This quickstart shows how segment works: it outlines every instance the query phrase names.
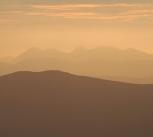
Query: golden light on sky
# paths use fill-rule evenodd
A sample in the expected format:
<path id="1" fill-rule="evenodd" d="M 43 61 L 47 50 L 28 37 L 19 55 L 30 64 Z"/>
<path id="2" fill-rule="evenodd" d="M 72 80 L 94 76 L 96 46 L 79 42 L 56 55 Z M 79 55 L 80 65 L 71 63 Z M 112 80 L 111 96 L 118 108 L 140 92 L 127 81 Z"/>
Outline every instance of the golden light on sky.
<path id="1" fill-rule="evenodd" d="M 77 47 L 85 47 L 89 48 L 103 46 L 110 46 L 124 48 L 135 48 L 151 52 L 153 49 L 153 41 L 152 37 L 153 31 L 153 3 L 149 1 L 144 2 L 140 1 L 111 1 L 83 1 L 85 2 L 77 1 L 74 2 L 68 1 L 63 2 L 59 1 L 34 1 L 30 0 L 26 1 L 20 1 L 16 0 L 14 1 L 7 0 L 0 3 L 0 38 L 1 36 L 0 45 L 0 52 L 1 56 L 18 54 L 22 51 L 31 47 L 50 48 L 55 48 L 65 50 L 69 50 L 73 49 Z"/>

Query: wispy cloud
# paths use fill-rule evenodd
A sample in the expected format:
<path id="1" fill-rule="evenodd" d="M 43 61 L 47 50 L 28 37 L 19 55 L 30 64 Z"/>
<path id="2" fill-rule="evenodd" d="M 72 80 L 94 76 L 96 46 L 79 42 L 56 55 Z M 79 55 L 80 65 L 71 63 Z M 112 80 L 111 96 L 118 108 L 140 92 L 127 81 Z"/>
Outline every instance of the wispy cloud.
<path id="1" fill-rule="evenodd" d="M 33 8 L 41 9 L 54 10 L 72 10 L 80 8 L 90 8 L 88 9 L 93 8 L 97 8 L 101 6 L 98 4 L 61 4 L 59 5 L 32 5 Z"/>
<path id="2" fill-rule="evenodd" d="M 124 21 L 133 20 L 146 17 L 153 17 L 153 5 L 132 4 L 125 3 L 116 3 L 112 4 L 55 4 L 57 5 L 50 4 L 44 5 L 46 4 L 36 5 L 32 5 L 31 7 L 36 10 L 35 12 L 31 12 L 27 13 L 27 15 L 44 16 L 57 17 L 61 17 L 69 19 L 94 19 L 109 20 L 113 20 Z"/>
<path id="3" fill-rule="evenodd" d="M 100 20 L 109 21 L 113 20 L 120 21 L 128 21 L 140 19 L 148 19 L 153 17 L 153 5 L 151 4 L 138 4 L 118 3 L 108 3 L 110 4 L 102 3 L 98 3 L 96 4 L 41 4 L 31 5 L 22 11 L 10 11 L 10 13 L 6 12 L 0 12 L 0 14 L 20 14 L 28 16 L 45 16 L 54 18 L 58 17 L 68 19 L 81 19 Z"/>
<path id="4" fill-rule="evenodd" d="M 118 3 L 116 4 L 64 4 L 52 5 L 54 4 L 50 5 L 52 4 L 48 5 L 50 4 L 46 5 L 45 4 L 43 5 L 44 4 L 40 5 L 32 5 L 33 8 L 44 9 L 48 9 L 53 10 L 51 9 L 55 10 L 57 9 L 58 10 L 67 10 L 82 9 L 89 9 L 100 8 L 109 7 L 107 8 L 112 7 L 119 7 L 117 8 L 122 7 L 126 8 L 133 7 L 138 6 L 138 5 L 123 3 Z"/>

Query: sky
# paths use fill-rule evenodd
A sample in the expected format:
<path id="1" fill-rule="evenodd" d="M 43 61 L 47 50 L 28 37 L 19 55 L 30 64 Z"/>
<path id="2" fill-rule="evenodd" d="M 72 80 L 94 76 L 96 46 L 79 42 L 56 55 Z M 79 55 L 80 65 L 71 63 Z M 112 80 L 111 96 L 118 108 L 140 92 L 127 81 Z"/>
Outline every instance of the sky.
<path id="1" fill-rule="evenodd" d="M 71 50 L 78 47 L 95 48 L 95 47 L 106 46 L 121 48 L 134 48 L 142 50 L 149 52 L 153 52 L 153 37 L 152 39 L 153 31 L 153 0 L 83 0 L 85 1 L 79 0 L 1 0 L 0 3 L 0 56 L 14 56 L 29 48 L 33 47 L 46 48 L 54 48 L 62 50 Z"/>

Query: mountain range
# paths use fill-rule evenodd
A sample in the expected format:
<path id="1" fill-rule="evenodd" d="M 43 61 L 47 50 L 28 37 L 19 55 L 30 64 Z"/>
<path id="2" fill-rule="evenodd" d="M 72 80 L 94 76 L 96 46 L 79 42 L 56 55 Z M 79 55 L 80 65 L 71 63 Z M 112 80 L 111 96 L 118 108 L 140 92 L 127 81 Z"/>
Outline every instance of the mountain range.
<path id="1" fill-rule="evenodd" d="M 26 51 L 15 58 L 11 60 L 0 63 L 0 75 L 6 74 L 18 71 L 42 71 L 54 69 L 62 70 L 68 72 L 80 75 L 84 75 L 88 76 L 101 78 L 110 80 L 127 82 L 132 83 L 150 84 L 153 83 L 153 54 L 146 53 L 135 49 L 129 49 L 123 50 L 115 48 L 109 47 L 100 47 L 102 48 L 89 49 L 79 48 L 74 50 L 70 52 L 63 52 L 58 50 L 52 49 L 48 49 L 44 50 L 37 48 L 32 48 Z"/>
<path id="2" fill-rule="evenodd" d="M 149 84 L 132 84 L 110 81 L 101 79 L 75 75 L 61 71 L 53 70 L 55 71 L 33 72 L 26 71 L 22 72 L 17 72 L 0 77 L 0 136 L 3 137 L 72 137 L 153 137 L 153 85 Z"/>

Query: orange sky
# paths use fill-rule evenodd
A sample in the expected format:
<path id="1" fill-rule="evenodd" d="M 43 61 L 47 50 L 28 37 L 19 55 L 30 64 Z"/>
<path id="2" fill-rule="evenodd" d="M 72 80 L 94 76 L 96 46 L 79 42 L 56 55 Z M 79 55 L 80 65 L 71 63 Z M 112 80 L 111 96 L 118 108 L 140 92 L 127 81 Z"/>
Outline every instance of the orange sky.
<path id="1" fill-rule="evenodd" d="M 69 50 L 74 48 L 83 46 L 88 48 L 102 46 L 113 46 L 123 48 L 135 48 L 151 52 L 153 52 L 153 41 L 152 37 L 153 31 L 153 3 L 140 3 L 118 2 L 114 3 L 98 2 L 90 3 L 92 2 L 80 3 L 79 2 L 73 3 L 68 2 L 64 3 L 53 3 L 49 2 L 45 3 L 42 2 L 38 3 L 35 2 L 26 4 L 20 4 L 16 2 L 9 4 L 10 2 L 1 4 L 0 17 L 0 52 L 1 56 L 6 56 L 18 54 L 22 51 L 31 47 L 50 48 L 55 48 L 65 50 Z"/>

